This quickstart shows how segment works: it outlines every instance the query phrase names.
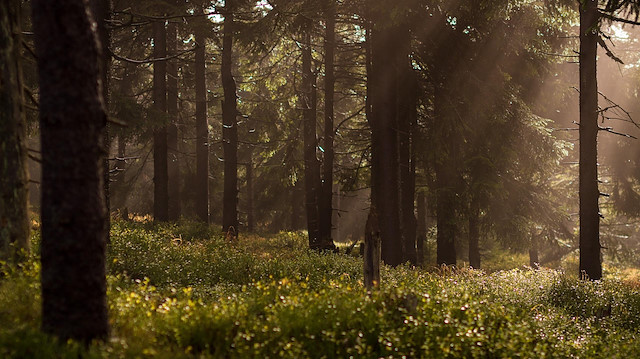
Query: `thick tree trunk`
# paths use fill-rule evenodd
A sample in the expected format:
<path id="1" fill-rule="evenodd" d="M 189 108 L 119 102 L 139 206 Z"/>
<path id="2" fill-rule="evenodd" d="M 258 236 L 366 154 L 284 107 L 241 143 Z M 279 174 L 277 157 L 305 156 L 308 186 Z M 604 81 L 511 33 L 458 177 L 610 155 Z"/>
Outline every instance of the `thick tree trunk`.
<path id="1" fill-rule="evenodd" d="M 33 0 L 32 5 L 40 91 L 40 126 L 42 150 L 42 241 L 41 245 L 42 323 L 43 330 L 65 339 L 72 338 L 86 342 L 96 338 L 105 338 L 108 334 L 105 265 L 106 229 L 105 222 L 106 212 L 103 183 L 105 149 L 103 145 L 103 131 L 106 124 L 106 115 L 100 87 L 100 49 L 86 0 Z"/>
<path id="2" fill-rule="evenodd" d="M 154 221 L 169 221 L 168 204 L 168 164 L 166 114 L 167 107 L 166 84 L 166 61 L 155 61 L 153 67 L 153 105 L 154 115 L 158 120 L 157 126 L 154 130 L 154 146 L 153 150 L 154 164 Z M 153 23 L 154 39 L 154 45 L 153 54 L 155 58 L 166 58 L 166 31 L 164 21 L 157 21 Z"/>
<path id="3" fill-rule="evenodd" d="M 480 269 L 481 264 L 481 260 L 479 244 L 480 231 L 479 230 L 479 222 L 480 210 L 479 205 L 475 197 L 471 202 L 468 222 L 469 228 L 468 227 L 469 243 L 469 264 L 472 268 L 476 269 Z"/>
<path id="4" fill-rule="evenodd" d="M 580 204 L 580 261 L 579 268 L 581 277 L 585 276 L 593 281 L 602 278 L 601 253 L 601 247 L 599 239 L 599 212 L 598 201 L 599 197 L 597 165 L 598 100 L 596 68 L 598 25 L 599 18 L 596 0 L 582 0 L 580 8 L 580 130 L 579 190 Z"/>
<path id="5" fill-rule="evenodd" d="M 398 48 L 398 44 L 402 42 L 402 36 L 408 36 L 400 28 L 378 18 L 374 23 L 370 37 L 371 45 L 371 63 L 368 75 L 368 84 L 371 94 L 371 116 L 369 120 L 372 132 L 372 193 L 372 206 L 377 209 L 382 243 L 382 260 L 386 263 L 393 266 L 401 264 L 403 260 L 403 246 L 400 215 L 401 193 L 399 174 L 398 111 L 398 101 L 399 79 L 407 60 Z"/>
<path id="6" fill-rule="evenodd" d="M 443 148 L 435 164 L 436 186 L 437 241 L 436 258 L 437 265 L 456 265 L 456 257 L 455 238 L 457 229 L 456 212 L 456 172 L 455 168 L 457 159 L 456 153 L 457 151 L 455 142 L 453 139 L 454 134 L 453 125 L 453 121 L 448 114 L 450 110 L 446 104 L 445 91 L 441 86 L 437 86 L 434 98 L 434 104 L 436 116 L 436 121 L 441 128 L 437 133 L 443 140 Z"/>
<path id="7" fill-rule="evenodd" d="M 233 1 L 226 0 L 225 3 L 222 58 L 221 73 L 224 92 L 224 101 L 222 106 L 223 118 L 223 130 L 224 173 L 223 212 L 223 224 L 222 231 L 228 235 L 235 238 L 238 234 L 238 215 L 237 211 L 238 197 L 238 189 L 237 185 L 238 179 L 237 169 L 238 157 L 237 101 L 236 88 L 236 84 L 232 72 L 233 61 L 232 54 L 234 24 Z"/>
<path id="8" fill-rule="evenodd" d="M 325 54 L 324 102 L 324 147 L 323 168 L 321 188 L 321 192 L 319 196 L 319 234 L 321 243 L 324 248 L 335 248 L 331 237 L 333 206 L 332 208 L 333 186 L 334 142 L 334 98 L 335 76 L 334 63 L 335 41 L 335 4 L 334 0 L 326 0 L 324 4 L 325 30 L 324 48 Z"/>
<path id="9" fill-rule="evenodd" d="M 19 259 L 15 256 L 20 249 L 29 250 L 28 181 L 26 135 L 26 128 L 23 93 L 23 82 L 20 61 L 20 53 L 22 46 L 22 33 L 20 27 L 21 2 L 17 0 L 10 0 L 0 3 L 0 259 Z"/>
<path id="10" fill-rule="evenodd" d="M 169 220 L 176 221 L 181 217 L 180 174 L 180 164 L 178 148 L 178 84 L 177 61 L 174 59 L 167 62 L 167 111 L 168 117 L 167 136 L 168 158 L 168 191 L 169 199 L 168 208 Z M 167 27 L 167 48 L 169 56 L 177 54 L 177 24 L 174 22 L 170 22 Z"/>
<path id="11" fill-rule="evenodd" d="M 318 195 L 320 192 L 320 166 L 316 156 L 317 137 L 316 136 L 316 104 L 315 102 L 314 75 L 312 71 L 311 26 L 311 21 L 308 20 L 303 36 L 304 38 L 302 52 L 302 83 L 301 106 L 303 110 L 303 131 L 304 153 L 305 199 L 309 245 L 311 249 L 322 249 L 322 244 L 319 235 Z"/>
<path id="12" fill-rule="evenodd" d="M 206 43 L 203 35 L 199 33 L 196 36 L 197 47 L 195 53 L 196 121 L 196 195 L 195 202 L 196 214 L 200 222 L 209 223 L 209 142 L 209 135 L 207 115 L 207 100 L 205 50 Z"/>

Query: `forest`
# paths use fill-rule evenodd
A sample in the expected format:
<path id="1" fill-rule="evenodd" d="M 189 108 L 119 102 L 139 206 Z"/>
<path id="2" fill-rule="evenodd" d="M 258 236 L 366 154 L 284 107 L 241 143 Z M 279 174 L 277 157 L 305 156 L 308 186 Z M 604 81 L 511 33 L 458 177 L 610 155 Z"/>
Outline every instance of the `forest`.
<path id="1" fill-rule="evenodd" d="M 0 0 L 0 358 L 640 358 L 640 0 L 55 0 Z"/>

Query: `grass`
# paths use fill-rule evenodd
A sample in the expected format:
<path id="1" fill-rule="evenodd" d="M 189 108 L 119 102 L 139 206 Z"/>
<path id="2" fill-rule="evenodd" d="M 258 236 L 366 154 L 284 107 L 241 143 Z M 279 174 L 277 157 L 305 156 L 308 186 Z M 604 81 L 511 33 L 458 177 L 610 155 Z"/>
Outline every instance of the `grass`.
<path id="1" fill-rule="evenodd" d="M 3 265 L 0 283 L 0 358 L 145 358 L 149 357 L 168 358 L 375 358 L 379 357 L 438 358 L 595 358 L 640 357 L 640 292 L 627 271 L 621 274 L 622 280 L 611 278 L 598 282 L 582 282 L 556 271 L 519 269 L 487 273 L 470 270 L 418 270 L 408 267 L 382 268 L 382 288 L 369 294 L 362 287 L 361 261 L 357 258 L 333 253 L 319 254 L 307 251 L 305 237 L 295 233 L 281 233 L 267 238 L 250 235 L 242 236 L 238 242 L 228 244 L 220 234 L 198 225 L 186 223 L 156 227 L 150 224 L 114 222 L 108 260 L 108 301 L 112 331 L 111 339 L 105 343 L 95 343 L 87 348 L 71 342 L 61 343 L 39 332 L 40 309 L 39 268 L 36 256 L 19 268 Z"/>

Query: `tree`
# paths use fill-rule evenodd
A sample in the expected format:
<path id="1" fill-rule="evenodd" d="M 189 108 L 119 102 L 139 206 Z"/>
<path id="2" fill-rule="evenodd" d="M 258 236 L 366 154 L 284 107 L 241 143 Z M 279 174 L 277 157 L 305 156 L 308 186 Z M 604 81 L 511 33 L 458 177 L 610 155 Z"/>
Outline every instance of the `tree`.
<path id="1" fill-rule="evenodd" d="M 29 180 L 27 169 L 26 127 L 23 94 L 23 82 L 20 61 L 20 50 L 22 46 L 22 39 L 20 27 L 20 1 L 16 0 L 0 2 L 0 152 L 2 156 L 0 160 L 0 258 L 5 259 L 14 257 L 14 250 L 29 248 L 28 182 Z"/>
<path id="2" fill-rule="evenodd" d="M 109 51 L 110 33 L 107 27 L 107 21 L 109 20 L 112 9 L 112 5 L 111 0 L 90 0 L 89 2 L 93 17 L 97 25 L 97 31 L 100 47 L 102 45 L 100 62 L 101 80 L 101 90 L 107 112 L 109 107 L 109 84 L 111 61 L 111 56 Z M 104 182 L 105 202 L 108 214 L 112 205 L 110 203 L 110 168 L 108 156 L 105 156 L 104 163 Z M 111 141 L 109 131 L 109 126 L 108 122 L 103 133 L 104 137 L 105 147 L 109 151 Z M 106 228 L 110 228 L 111 223 L 110 219 L 110 215 L 106 215 Z M 107 241 L 109 244 L 109 238 L 110 234 L 107 230 Z"/>
<path id="3" fill-rule="evenodd" d="M 580 118 L 580 163 L 579 167 L 580 220 L 580 271 L 591 279 L 596 280 L 601 278 L 602 272 L 600 255 L 601 247 L 599 239 L 599 215 L 598 201 L 600 194 L 598 187 L 597 162 L 598 104 L 597 79 L 596 75 L 599 20 L 597 0 L 582 0 L 580 6 Z"/>
<path id="4" fill-rule="evenodd" d="M 178 143 L 178 64 L 176 59 L 167 61 L 167 113 L 168 117 L 167 136 L 168 160 L 168 210 L 169 220 L 176 221 L 181 217 L 180 174 L 180 167 Z M 174 21 L 170 21 L 167 26 L 167 56 L 175 56 L 177 53 L 177 38 L 178 24 Z"/>
<path id="5" fill-rule="evenodd" d="M 207 97 L 206 74 L 205 49 L 206 49 L 206 38 L 201 30 L 196 29 L 195 74 L 196 110 L 196 214 L 199 220 L 205 223 L 209 223 L 209 133 L 207 115 Z"/>
<path id="6" fill-rule="evenodd" d="M 334 56 L 336 43 L 335 28 L 336 4 L 334 0 L 325 0 L 323 4 L 324 10 L 325 29 L 324 40 L 324 66 L 325 70 L 324 83 L 324 131 L 322 173 L 322 179 L 318 201 L 319 233 L 320 240 L 324 246 L 329 247 L 333 246 L 333 242 L 331 236 L 333 207 L 332 209 L 333 187 L 334 143 L 335 130 L 334 129 L 334 103 L 335 81 Z"/>
<path id="7" fill-rule="evenodd" d="M 237 103 L 236 84 L 232 73 L 233 55 L 234 9 L 234 2 L 231 0 L 225 0 L 224 16 L 223 43 L 221 73 L 224 92 L 224 99 L 222 107 L 223 113 L 223 130 L 224 171 L 223 216 L 223 232 L 232 237 L 237 237 L 238 233 L 238 213 L 237 209 L 238 199 L 238 144 Z"/>
<path id="8" fill-rule="evenodd" d="M 382 260 L 389 265 L 400 265 L 404 259 L 402 224 L 401 172 L 404 166 L 408 166 L 408 157 L 402 159 L 402 166 L 399 147 L 399 122 L 407 120 L 404 116 L 405 104 L 401 97 L 404 75 L 409 63 L 409 47 L 407 43 L 410 39 L 409 28 L 400 16 L 389 19 L 387 9 L 379 5 L 372 12 L 370 33 L 370 68 L 367 74 L 367 83 L 371 96 L 370 102 L 371 106 L 369 121 L 372 133 L 371 142 L 372 154 L 371 167 L 372 208 L 378 211 L 381 239 Z"/>
<path id="9" fill-rule="evenodd" d="M 304 163 L 305 201 L 307 220 L 307 227 L 309 239 L 309 245 L 311 249 L 320 249 L 322 246 L 320 235 L 320 229 L 318 205 L 320 191 L 321 187 L 320 178 L 320 165 L 316 155 L 317 140 L 316 129 L 316 95 L 315 76 L 312 69 L 312 53 L 311 34 L 313 23 L 310 18 L 303 19 L 302 32 L 303 39 L 302 46 L 302 85 L 301 102 L 303 121 Z"/>
<path id="10" fill-rule="evenodd" d="M 105 221 L 106 211 L 103 187 L 103 161 L 105 154 L 103 143 L 103 133 L 106 122 L 106 114 L 100 88 L 100 48 L 86 0 L 61 0 L 53 2 L 45 0 L 33 0 L 32 15 L 35 38 L 40 91 L 40 126 L 42 149 L 42 241 L 41 245 L 42 329 L 63 339 L 71 338 L 87 342 L 96 338 L 105 338 L 108 334 L 105 264 L 106 230 Z"/>
<path id="11" fill-rule="evenodd" d="M 166 60 L 162 60 L 166 57 L 166 29 L 164 20 L 157 20 L 153 22 L 153 36 L 154 42 L 153 53 L 155 60 L 153 68 L 153 106 L 155 118 L 159 122 L 154 129 L 153 141 L 154 177 L 154 220 L 162 222 L 169 220 L 169 191 L 168 168 L 167 125 L 167 90 L 166 73 L 167 65 Z"/>

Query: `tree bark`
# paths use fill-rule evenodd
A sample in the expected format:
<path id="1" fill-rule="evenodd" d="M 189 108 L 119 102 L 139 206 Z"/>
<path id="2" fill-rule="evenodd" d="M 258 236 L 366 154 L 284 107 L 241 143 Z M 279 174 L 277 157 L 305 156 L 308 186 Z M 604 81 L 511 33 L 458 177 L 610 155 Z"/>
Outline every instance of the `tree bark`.
<path id="1" fill-rule="evenodd" d="M 336 39 L 335 34 L 335 4 L 334 0 L 325 0 L 324 5 L 325 29 L 324 49 L 325 53 L 324 103 L 324 145 L 323 168 L 321 188 L 321 192 L 319 196 L 319 234 L 322 247 L 327 248 L 335 248 L 331 234 L 332 234 L 333 194 L 333 175 L 334 153 L 334 100 L 335 76 L 334 61 L 335 43 Z"/>
<path id="2" fill-rule="evenodd" d="M 531 246 L 529 252 L 530 263 L 530 267 L 534 269 L 539 269 L 540 264 L 539 253 L 539 248 L 538 237 L 535 232 L 536 231 L 531 231 Z"/>
<path id="3" fill-rule="evenodd" d="M 382 243 L 382 260 L 386 263 L 393 266 L 401 264 L 404 258 L 401 224 L 401 197 L 399 155 L 398 120 L 399 112 L 398 106 L 399 102 L 398 93 L 401 85 L 399 81 L 407 64 L 408 54 L 403 53 L 401 44 L 404 36 L 409 36 L 404 27 L 393 24 L 386 20 L 386 14 L 380 14 L 373 21 L 373 27 L 369 39 L 371 43 L 371 61 L 367 84 L 371 95 L 370 124 L 372 132 L 372 206 L 377 209 Z"/>
<path id="4" fill-rule="evenodd" d="M 443 138 L 443 147 L 435 164 L 436 186 L 437 241 L 436 260 L 438 265 L 456 265 L 456 255 L 455 240 L 457 228 L 456 213 L 456 169 L 455 169 L 457 158 L 456 154 L 457 150 L 455 142 L 453 138 L 455 134 L 453 128 L 453 119 L 449 118 L 449 109 L 446 102 L 447 101 L 444 86 L 437 86 L 434 97 L 434 102 L 436 122 L 440 128 L 437 132 L 439 136 Z M 440 84 L 444 85 L 444 80 Z"/>
<path id="5" fill-rule="evenodd" d="M 180 172 L 180 164 L 178 148 L 178 84 L 177 59 L 167 60 L 167 111 L 168 117 L 167 136 L 168 158 L 168 199 L 169 197 L 168 210 L 169 220 L 176 221 L 181 217 Z M 167 26 L 167 48 L 169 57 L 177 53 L 177 24 L 174 22 L 170 22 Z"/>
<path id="6" fill-rule="evenodd" d="M 248 162 L 246 166 L 246 180 L 247 202 L 247 228 L 249 232 L 254 232 L 255 228 L 254 207 L 253 179 L 253 162 L 252 158 L 253 154 L 253 151 L 249 151 Z"/>
<path id="7" fill-rule="evenodd" d="M 425 258 L 424 247 L 426 241 L 427 231 L 427 226 L 426 215 L 427 217 L 426 198 L 424 192 L 419 192 L 417 198 L 417 233 L 416 237 L 417 241 L 417 264 L 420 266 L 424 266 L 425 262 Z"/>
<path id="8" fill-rule="evenodd" d="M 380 229 L 375 207 L 373 207 L 368 216 L 365 226 L 365 234 L 363 262 L 364 266 L 364 283 L 367 290 L 371 290 L 373 288 L 379 287 L 380 283 L 380 271 L 381 249 Z"/>
<path id="9" fill-rule="evenodd" d="M 238 236 L 238 214 L 237 210 L 238 198 L 238 176 L 237 172 L 238 156 L 237 100 L 236 85 L 232 72 L 233 62 L 233 51 L 234 13 L 233 1 L 225 0 L 222 60 L 221 71 L 224 94 L 224 100 L 222 105 L 223 123 L 224 179 L 223 206 L 223 224 L 222 231 L 229 236 L 235 238 Z"/>
<path id="10" fill-rule="evenodd" d="M 480 269 L 481 264 L 481 260 L 479 244 L 479 239 L 480 235 L 479 228 L 479 221 L 480 211 L 479 204 L 475 198 L 471 199 L 470 209 L 468 222 L 469 228 L 468 227 L 469 234 L 469 266 L 475 269 Z"/>
<path id="11" fill-rule="evenodd" d="M 71 338 L 85 342 L 108 335 L 105 264 L 106 231 L 106 214 L 103 180 L 105 150 L 103 133 L 106 122 L 106 115 L 100 87 L 100 48 L 87 0 L 33 0 L 32 5 L 32 16 L 34 28 L 40 91 L 40 126 L 42 150 L 42 241 L 41 245 L 42 323 L 43 330 L 64 339 Z"/>
<path id="12" fill-rule="evenodd" d="M 312 69 L 311 29 L 312 27 L 311 20 L 307 20 L 304 31 L 303 39 L 302 58 L 302 83 L 301 106 L 303 110 L 304 171 L 305 183 L 305 201 L 307 220 L 307 227 L 309 239 L 309 245 L 311 249 L 322 249 L 322 244 L 320 238 L 319 228 L 318 195 L 320 192 L 320 166 L 316 154 L 317 139 L 316 134 L 316 110 L 314 82 L 314 76 Z"/>
<path id="13" fill-rule="evenodd" d="M 125 181 L 125 176 L 126 162 L 124 159 L 126 155 L 126 141 L 123 135 L 120 133 L 117 137 L 117 158 L 115 162 L 114 169 L 114 187 L 122 191 L 124 187 Z M 125 203 L 126 199 L 125 197 L 120 203 Z"/>
<path id="14" fill-rule="evenodd" d="M 20 249 L 29 250 L 29 242 L 28 184 L 29 180 L 27 165 L 26 126 L 23 91 L 23 81 L 20 60 L 20 52 L 22 47 L 21 16 L 21 2 L 17 0 L 10 0 L 0 3 L 0 155 L 0 259 L 19 259 L 16 255 Z"/>
<path id="15" fill-rule="evenodd" d="M 100 59 L 100 71 L 101 89 L 107 115 L 109 111 L 109 81 L 111 65 L 111 55 L 109 51 L 110 37 L 110 33 L 106 25 L 107 21 L 111 18 L 112 4 L 110 0 L 89 0 L 89 2 L 93 17 L 97 25 L 97 32 L 101 49 L 102 55 Z M 104 182 L 105 202 L 107 210 L 106 223 L 107 228 L 110 228 L 111 219 L 110 216 L 111 200 L 110 191 L 110 165 L 108 160 L 111 141 L 109 127 L 110 127 L 108 122 L 103 132 L 105 149 L 107 149 L 107 155 L 104 160 Z M 107 230 L 107 243 L 110 243 L 110 234 Z"/>
<path id="16" fill-rule="evenodd" d="M 196 201 L 196 213 L 199 220 L 205 223 L 209 223 L 209 142 L 209 135 L 207 115 L 207 100 L 205 50 L 206 42 L 204 36 L 200 33 L 196 33 L 195 67 L 196 117 Z"/>
<path id="17" fill-rule="evenodd" d="M 597 44 L 599 21 L 599 17 L 596 0 L 582 0 L 580 7 L 580 116 L 579 140 L 580 148 L 579 170 L 580 224 L 580 261 L 579 265 L 580 277 L 585 277 L 592 280 L 597 280 L 602 277 L 601 254 L 601 247 L 599 237 L 599 211 L 598 202 L 599 196 L 597 166 L 598 98 L 596 68 Z"/>
<path id="18" fill-rule="evenodd" d="M 416 240 L 415 195 L 415 152 L 413 148 L 413 133 L 417 123 L 417 108 L 418 96 L 417 79 L 408 61 L 402 70 L 403 74 L 402 81 L 399 85 L 398 126 L 399 149 L 398 154 L 400 188 L 401 192 L 401 212 L 403 248 L 403 261 L 415 265 L 417 261 Z M 409 38 L 403 44 L 403 53 L 409 54 Z M 408 29 L 404 30 L 408 33 Z"/>
<path id="19" fill-rule="evenodd" d="M 168 191 L 168 162 L 167 139 L 167 123 L 166 116 L 167 106 L 166 61 L 155 61 L 153 67 L 153 106 L 154 114 L 159 122 L 154 130 L 154 220 L 162 222 L 169 220 L 168 205 L 169 198 Z M 153 23 L 154 41 L 154 45 L 153 54 L 155 58 L 166 58 L 166 30 L 164 21 L 157 21 Z"/>

